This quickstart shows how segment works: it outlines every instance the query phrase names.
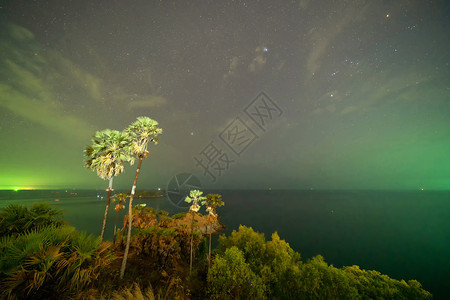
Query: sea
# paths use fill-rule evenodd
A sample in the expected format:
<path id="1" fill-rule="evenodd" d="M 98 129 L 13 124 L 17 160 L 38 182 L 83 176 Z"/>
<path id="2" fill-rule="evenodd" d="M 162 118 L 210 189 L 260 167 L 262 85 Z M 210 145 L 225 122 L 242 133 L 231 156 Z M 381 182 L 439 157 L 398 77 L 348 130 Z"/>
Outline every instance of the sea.
<path id="1" fill-rule="evenodd" d="M 337 267 L 357 265 L 366 270 L 376 270 L 393 278 L 406 280 L 415 279 L 437 299 L 449 299 L 450 273 L 450 191 L 346 191 L 252 190 L 216 190 L 204 192 L 220 193 L 226 205 L 217 209 L 221 221 L 226 227 L 224 234 L 228 235 L 242 224 L 251 227 L 256 231 L 264 233 L 267 240 L 275 230 L 282 239 L 286 240 L 292 248 L 301 254 L 302 260 L 321 254 L 327 263 Z M 100 234 L 107 196 L 106 191 L 84 190 L 75 190 L 34 190 L 0 191 L 0 209 L 12 203 L 19 203 L 29 206 L 38 202 L 49 202 L 53 206 L 64 211 L 64 219 L 79 230 L 96 235 Z M 173 195 L 167 193 L 161 198 L 136 198 L 133 204 L 145 204 L 158 210 L 165 210 L 172 214 L 187 211 L 187 204 Z M 117 213 L 114 209 L 115 203 L 111 203 L 105 237 L 112 240 L 114 227 L 122 227 L 126 209 Z"/>

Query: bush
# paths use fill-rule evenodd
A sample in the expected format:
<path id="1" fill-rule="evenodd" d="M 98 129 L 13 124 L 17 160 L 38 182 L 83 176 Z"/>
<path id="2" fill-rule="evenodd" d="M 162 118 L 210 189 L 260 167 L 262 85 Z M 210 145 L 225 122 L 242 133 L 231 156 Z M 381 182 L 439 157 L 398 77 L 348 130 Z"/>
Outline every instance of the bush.
<path id="1" fill-rule="evenodd" d="M 262 279 L 253 272 L 250 267 L 245 261 L 243 252 L 236 247 L 227 248 L 223 256 L 217 255 L 214 260 L 213 264 L 208 273 L 207 278 L 209 296 L 214 299 L 262 299 L 266 289 Z"/>
<path id="2" fill-rule="evenodd" d="M 393 279 L 376 271 L 370 270 L 368 271 L 362 270 L 357 266 L 349 266 L 343 268 L 343 271 L 348 278 L 351 278 L 359 293 L 364 298 L 373 298 L 396 299 L 431 299 L 432 297 L 430 293 L 422 289 L 421 284 L 415 280 L 409 280 L 408 282 Z"/>
<path id="3" fill-rule="evenodd" d="M 158 269 L 163 270 L 166 268 L 172 268 L 176 266 L 181 259 L 180 251 L 181 251 L 177 236 L 178 232 L 174 229 L 160 228 L 153 226 L 148 228 L 138 230 L 132 237 L 131 245 L 136 252 L 137 255 L 149 257 L 156 263 Z"/>
<path id="4" fill-rule="evenodd" d="M 219 244 L 216 257 L 208 274 L 208 289 L 211 295 L 218 296 L 222 291 L 226 297 L 240 295 L 230 287 L 238 283 L 238 292 L 240 281 L 249 283 L 243 279 L 237 279 L 235 274 L 247 274 L 253 284 L 250 289 L 256 288 L 258 292 L 264 291 L 263 296 L 272 299 L 431 299 L 431 294 L 423 289 L 418 281 L 412 280 L 407 282 L 393 279 L 374 271 L 365 271 L 356 266 L 339 268 L 327 264 L 321 256 L 316 256 L 304 263 L 300 259 L 300 254 L 296 253 L 287 243 L 274 233 L 271 241 L 266 242 L 264 235 L 256 232 L 250 227 L 240 226 L 238 231 L 233 231 L 229 237 L 221 236 L 219 240 Z M 256 295 L 254 291 L 251 297 Z"/>
<path id="5" fill-rule="evenodd" d="M 148 260 L 152 261 L 154 265 L 159 271 L 173 269 L 182 265 L 190 258 L 190 247 L 191 229 L 186 225 L 191 222 L 185 213 L 169 217 L 167 212 L 163 211 L 157 212 L 152 208 L 142 207 L 138 207 L 133 208 L 133 232 L 131 240 L 131 247 L 132 251 Z M 193 235 L 193 240 L 194 250 L 198 257 L 203 256 L 205 248 L 202 242 L 204 238 L 199 231 L 195 231 Z M 116 238 L 118 247 L 124 247 L 126 238 L 123 234 L 124 227 L 122 230 L 118 230 Z M 127 225 L 128 215 L 126 215 L 124 224 Z"/>
<path id="6" fill-rule="evenodd" d="M 0 214 L 0 237 L 7 236 L 12 236 L 24 233 L 34 229 L 52 225 L 55 226 L 62 226 L 65 222 L 61 219 L 63 214 L 62 211 L 54 209 L 47 203 L 36 203 L 29 209 L 25 206 L 17 204 L 11 204 L 3 208 Z"/>
<path id="7" fill-rule="evenodd" d="M 108 250 L 109 246 L 107 243 L 100 244 L 100 239 L 76 231 L 73 227 L 66 226 L 56 227 L 55 225 L 32 230 L 25 234 L 1 238 L 0 244 L 0 298 L 19 298 L 48 299 L 63 298 L 85 288 L 99 277 L 101 268 L 109 264 L 112 260 L 112 256 Z"/>

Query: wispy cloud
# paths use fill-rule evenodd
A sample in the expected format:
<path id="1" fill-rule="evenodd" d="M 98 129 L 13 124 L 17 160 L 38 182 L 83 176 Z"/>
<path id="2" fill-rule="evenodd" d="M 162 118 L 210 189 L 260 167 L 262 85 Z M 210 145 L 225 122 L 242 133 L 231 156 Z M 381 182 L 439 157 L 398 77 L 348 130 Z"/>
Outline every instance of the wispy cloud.
<path id="1" fill-rule="evenodd" d="M 251 62 L 249 66 L 249 70 L 250 72 L 254 72 L 262 70 L 265 65 L 267 61 L 266 53 L 268 52 L 268 48 L 264 46 L 258 46 L 255 50 L 255 56 Z"/>
<path id="2" fill-rule="evenodd" d="M 235 56 L 231 59 L 230 63 L 229 68 L 226 74 L 224 74 L 224 79 L 228 79 L 230 77 L 235 76 L 239 65 L 239 57 Z"/>
<path id="3" fill-rule="evenodd" d="M 43 51 L 35 40 L 33 34 L 24 28 L 13 25 L 7 25 L 9 31 L 0 38 L 1 46 L 4 58 L 0 63 L 2 82 L 0 86 L 0 106 L 25 119 L 52 130 L 69 139 L 85 139 L 93 132 L 85 119 L 70 113 L 62 103 L 56 99 L 56 86 L 62 77 L 78 78 L 79 82 L 72 85 L 79 89 L 83 89 L 94 98 L 101 98 L 101 92 L 97 86 L 101 86 L 100 80 L 78 68 L 60 55 L 53 55 L 47 56 L 47 52 Z M 67 67 L 65 72 L 53 66 L 58 63 Z"/>
<path id="4" fill-rule="evenodd" d="M 159 107 L 167 103 L 167 101 L 164 97 L 152 95 L 140 95 L 134 94 L 128 97 L 128 108 L 131 109 L 137 109 L 148 108 Z"/>
<path id="5" fill-rule="evenodd" d="M 319 71 L 322 65 L 322 60 L 332 48 L 331 47 L 334 41 L 351 25 L 359 22 L 364 19 L 364 16 L 368 10 L 370 5 L 358 2 L 351 1 L 346 6 L 339 2 L 339 8 L 333 9 L 334 13 L 338 13 L 341 15 L 333 18 L 333 24 L 321 18 L 316 26 L 309 30 L 308 35 L 308 41 L 311 45 L 311 49 L 307 59 L 307 70 L 309 75 L 308 78 L 309 78 Z"/>

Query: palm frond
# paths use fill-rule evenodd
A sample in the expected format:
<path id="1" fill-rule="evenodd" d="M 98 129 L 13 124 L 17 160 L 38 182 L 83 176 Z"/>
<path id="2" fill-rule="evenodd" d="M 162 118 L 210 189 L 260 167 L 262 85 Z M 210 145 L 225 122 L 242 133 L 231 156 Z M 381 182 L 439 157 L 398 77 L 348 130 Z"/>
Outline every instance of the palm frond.
<path id="1" fill-rule="evenodd" d="M 85 166 L 90 169 L 97 172 L 97 175 L 101 178 L 107 180 L 117 175 L 121 174 L 124 170 L 124 162 L 134 163 L 134 158 L 131 153 L 131 140 L 125 133 L 114 130 L 105 129 L 105 130 L 96 132 L 92 140 L 92 146 L 88 146 L 84 151 L 85 157 Z"/>
<path id="2" fill-rule="evenodd" d="M 129 126 L 125 131 L 128 136 L 133 140 L 132 145 L 132 150 L 135 155 L 140 156 L 146 156 L 147 152 L 147 146 L 150 141 L 157 144 L 158 140 L 157 136 L 162 133 L 162 129 L 158 127 L 158 122 L 147 117 L 138 117 L 136 121 Z"/>

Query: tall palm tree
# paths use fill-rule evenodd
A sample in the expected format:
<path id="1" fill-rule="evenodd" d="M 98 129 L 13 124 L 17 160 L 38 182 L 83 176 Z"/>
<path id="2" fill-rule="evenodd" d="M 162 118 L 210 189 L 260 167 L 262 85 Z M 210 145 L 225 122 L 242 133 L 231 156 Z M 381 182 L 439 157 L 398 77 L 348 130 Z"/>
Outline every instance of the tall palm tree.
<path id="1" fill-rule="evenodd" d="M 216 210 L 216 208 L 224 205 L 224 203 L 220 194 L 208 194 L 206 198 L 206 206 L 207 204 L 206 210 L 209 214 L 208 215 L 208 220 L 210 224 L 209 233 L 209 243 L 208 262 L 208 266 L 210 265 L 211 255 L 211 246 L 212 224 L 217 222 L 218 216 Z"/>
<path id="2" fill-rule="evenodd" d="M 158 122 L 147 117 L 138 117 L 137 120 L 128 127 L 125 132 L 131 139 L 131 150 L 138 160 L 138 164 L 134 181 L 130 194 L 129 209 L 128 217 L 129 216 L 127 240 L 125 251 L 120 272 L 120 279 L 123 279 L 129 250 L 131 236 L 132 222 L 132 204 L 139 174 L 143 159 L 148 158 L 149 151 L 147 150 L 149 141 L 155 144 L 159 142 L 158 135 L 162 134 L 162 129 L 158 127 Z"/>
<path id="3" fill-rule="evenodd" d="M 107 190 L 108 194 L 106 204 L 101 234 L 101 241 L 103 240 L 107 219 L 110 203 L 113 181 L 114 176 L 121 174 L 124 170 L 124 162 L 134 163 L 134 158 L 130 152 L 130 142 L 128 137 L 124 133 L 114 130 L 105 129 L 105 130 L 96 132 L 92 140 L 92 145 L 86 147 L 84 151 L 85 161 L 85 166 L 90 169 L 97 172 L 97 175 L 101 178 L 110 181 Z"/>
<path id="4" fill-rule="evenodd" d="M 203 192 L 199 190 L 191 190 L 190 192 L 190 196 L 186 196 L 185 201 L 185 202 L 189 203 L 193 202 L 192 203 L 189 210 L 192 216 L 191 231 L 190 252 L 190 275 L 192 271 L 193 249 L 193 239 L 194 221 L 195 215 L 199 210 L 201 206 L 205 203 L 206 197 L 202 196 Z"/>

